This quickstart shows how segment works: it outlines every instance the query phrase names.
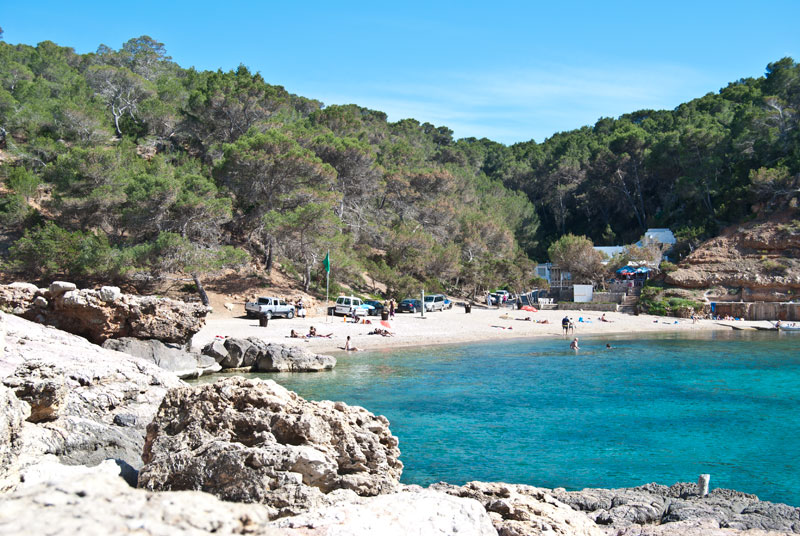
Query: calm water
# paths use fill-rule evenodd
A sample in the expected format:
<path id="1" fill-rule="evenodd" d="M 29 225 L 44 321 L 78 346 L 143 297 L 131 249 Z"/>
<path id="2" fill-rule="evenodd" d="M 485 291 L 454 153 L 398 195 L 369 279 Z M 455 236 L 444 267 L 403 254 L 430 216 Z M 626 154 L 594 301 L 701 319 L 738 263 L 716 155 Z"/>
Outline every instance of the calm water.
<path id="1" fill-rule="evenodd" d="M 254 374 L 273 379 L 308 399 L 343 400 L 389 417 L 392 432 L 399 437 L 404 465 L 402 482 L 425 485 L 443 480 L 457 485 L 471 480 L 500 481 L 571 489 L 632 486 L 654 481 L 668 485 L 678 481 L 695 481 L 700 473 L 710 473 L 712 487 L 727 487 L 758 494 L 760 498 L 800 506 L 800 334 L 721 332 L 691 336 L 625 339 L 582 339 L 580 353 L 570 352 L 566 340 L 536 340 L 358 353 L 341 356 L 334 372 L 311 374 Z M 603 348 L 609 340 L 616 347 L 610 351 Z"/>

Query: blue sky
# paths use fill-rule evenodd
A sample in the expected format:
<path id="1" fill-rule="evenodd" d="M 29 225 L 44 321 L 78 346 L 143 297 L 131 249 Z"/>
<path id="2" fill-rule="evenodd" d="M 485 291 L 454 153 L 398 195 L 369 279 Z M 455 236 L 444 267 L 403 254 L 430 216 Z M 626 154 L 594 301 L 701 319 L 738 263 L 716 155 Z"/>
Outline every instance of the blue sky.
<path id="1" fill-rule="evenodd" d="M 740 78 L 761 76 L 767 64 L 788 55 L 800 61 L 800 1 L 585 2 L 571 1 L 549 2 L 331 2 L 153 1 L 124 2 L 0 0 L 0 21 L 6 43 L 34 44 L 48 39 L 82 53 L 94 51 L 101 42 L 117 50 L 129 38 L 148 35 L 164 43 L 170 56 L 183 67 L 231 70 L 241 63 L 262 74 L 269 83 L 282 85 L 291 92 L 330 104 L 354 103 L 386 112 L 392 122 L 409 117 L 453 128 L 456 137 L 485 137 L 508 144 L 534 139 L 539 143 L 554 133 L 594 123 L 598 119 L 645 108 L 669 109 Z"/>

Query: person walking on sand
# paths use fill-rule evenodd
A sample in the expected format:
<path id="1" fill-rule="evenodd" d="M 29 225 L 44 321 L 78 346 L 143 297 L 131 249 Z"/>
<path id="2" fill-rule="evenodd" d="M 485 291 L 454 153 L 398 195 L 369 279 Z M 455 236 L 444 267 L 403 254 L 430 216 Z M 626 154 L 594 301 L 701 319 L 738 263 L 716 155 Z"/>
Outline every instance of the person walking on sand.
<path id="1" fill-rule="evenodd" d="M 575 350 L 575 351 L 579 350 L 578 339 L 579 338 L 574 338 L 570 345 L 570 349 Z"/>
<path id="2" fill-rule="evenodd" d="M 562 319 L 562 327 L 564 331 L 564 335 L 568 333 L 568 331 L 570 323 L 570 319 L 566 316 Z"/>
<path id="3" fill-rule="evenodd" d="M 395 313 L 395 302 L 393 298 L 389 300 L 389 315 L 390 319 L 394 319 Z"/>

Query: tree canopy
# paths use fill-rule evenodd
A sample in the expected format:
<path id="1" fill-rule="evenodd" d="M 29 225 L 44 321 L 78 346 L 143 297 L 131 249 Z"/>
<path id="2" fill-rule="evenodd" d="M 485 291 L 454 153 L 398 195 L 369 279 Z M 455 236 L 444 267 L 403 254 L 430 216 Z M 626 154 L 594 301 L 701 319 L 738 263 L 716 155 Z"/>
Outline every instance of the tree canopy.
<path id="1" fill-rule="evenodd" d="M 769 64 L 764 77 L 741 80 L 671 110 L 642 110 L 555 135 L 541 143 L 532 141 L 506 146 L 484 138 L 454 139 L 451 129 L 409 119 L 389 123 L 385 113 L 354 105 L 332 106 L 292 94 L 242 65 L 228 72 L 185 69 L 172 62 L 164 44 L 142 35 L 115 49 L 102 44 L 95 53 L 81 55 L 46 40 L 35 46 L 0 43 L 0 176 L 4 193 L 0 206 L 0 222 L 6 230 L 5 268 L 44 278 L 55 276 L 130 278 L 132 274 L 165 272 L 209 273 L 249 257 L 257 269 L 279 265 L 311 291 L 319 282 L 320 261 L 330 249 L 335 280 L 366 289 L 376 277 L 397 297 L 416 288 L 477 292 L 494 285 L 524 286 L 532 277 L 533 260 L 559 260 L 567 235 L 583 235 L 599 246 L 634 242 L 648 226 L 668 227 L 693 240 L 713 235 L 721 226 L 778 210 L 796 210 L 800 177 L 800 66 L 789 57 Z M 81 267 L 63 264 L 64 251 L 84 250 L 91 243 L 99 254 L 78 256 Z M 37 269 L 27 261 L 43 259 Z"/>

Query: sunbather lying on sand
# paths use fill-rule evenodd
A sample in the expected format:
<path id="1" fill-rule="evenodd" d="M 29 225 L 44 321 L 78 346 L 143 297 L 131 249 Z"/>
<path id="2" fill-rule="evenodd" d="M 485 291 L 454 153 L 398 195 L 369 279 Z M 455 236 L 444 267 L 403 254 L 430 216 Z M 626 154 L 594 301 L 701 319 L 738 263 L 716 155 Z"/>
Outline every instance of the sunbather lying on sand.
<path id="1" fill-rule="evenodd" d="M 521 318 L 515 318 L 515 320 L 522 321 L 532 321 L 531 317 L 527 316 L 529 317 Z"/>
<path id="2" fill-rule="evenodd" d="M 306 336 L 298 334 L 293 328 L 290 333 L 289 338 L 295 338 L 304 339 L 307 337 Z"/>
<path id="3" fill-rule="evenodd" d="M 395 335 L 386 329 L 376 328 L 374 330 L 368 333 L 368 335 L 380 335 L 386 337 L 390 336 L 394 336 Z"/>
<path id="4" fill-rule="evenodd" d="M 312 338 L 331 338 L 333 334 L 334 333 L 324 334 L 318 334 L 315 327 L 311 326 L 309 329 L 309 333 L 308 333 L 307 337 Z"/>

